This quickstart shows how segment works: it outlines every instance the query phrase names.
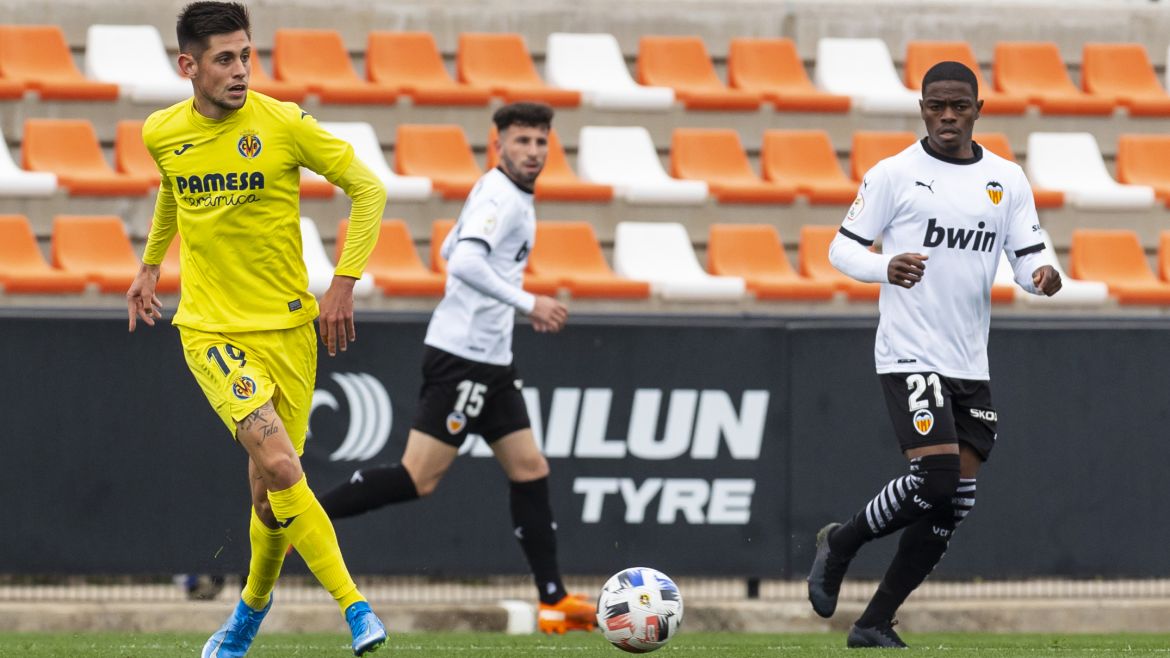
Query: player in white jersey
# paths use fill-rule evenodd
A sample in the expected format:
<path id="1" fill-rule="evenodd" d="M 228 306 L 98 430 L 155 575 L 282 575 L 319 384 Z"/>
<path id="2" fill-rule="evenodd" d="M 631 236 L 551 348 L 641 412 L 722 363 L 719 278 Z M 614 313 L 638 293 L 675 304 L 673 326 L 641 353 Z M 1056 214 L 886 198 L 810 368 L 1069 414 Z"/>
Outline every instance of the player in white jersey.
<path id="1" fill-rule="evenodd" d="M 900 153 L 878 163 L 865 175 L 857 197 L 830 248 L 830 259 L 839 270 L 858 280 L 882 283 L 874 358 L 900 447 L 910 463 L 910 473 L 892 480 L 848 522 L 828 524 L 817 535 L 816 557 L 808 579 L 810 603 L 819 615 L 829 618 L 835 610 L 840 586 L 851 559 L 864 543 L 904 529 L 894 558 L 868 607 L 849 631 L 848 647 L 906 647 L 893 628 L 895 612 L 940 561 L 955 529 L 974 505 L 977 472 L 994 447 L 997 414 L 991 403 L 987 357 L 990 291 L 1002 251 L 1010 259 L 1018 285 L 1031 294 L 1053 295 L 1061 288 L 1060 277 L 1045 250 L 1029 183 L 1020 167 L 987 151 L 972 140 L 973 127 L 982 105 L 974 72 L 958 62 L 940 62 L 924 75 L 920 105 L 928 136 Z M 869 249 L 879 237 L 883 248 L 880 254 Z"/>
<path id="2" fill-rule="evenodd" d="M 567 309 L 552 297 L 532 295 L 522 289 L 523 275 L 535 239 L 534 184 L 545 163 L 553 110 L 544 104 L 518 103 L 502 107 L 492 116 L 499 133 L 499 167 L 486 173 L 475 185 L 441 251 L 449 263 L 445 294 L 434 312 L 427 331 L 420 400 L 401 463 L 359 470 L 348 481 L 320 497 L 331 519 L 353 516 L 385 505 L 417 499 L 433 492 L 469 433 L 479 434 L 489 444 L 510 482 L 510 503 L 515 533 L 533 571 L 540 600 L 539 629 L 549 633 L 594 627 L 596 610 L 588 599 L 566 592 L 557 563 L 555 525 L 549 500 L 549 465 L 534 440 L 516 369 L 512 365 L 512 339 L 515 311 L 526 314 L 537 332 L 559 332 L 567 318 Z"/>

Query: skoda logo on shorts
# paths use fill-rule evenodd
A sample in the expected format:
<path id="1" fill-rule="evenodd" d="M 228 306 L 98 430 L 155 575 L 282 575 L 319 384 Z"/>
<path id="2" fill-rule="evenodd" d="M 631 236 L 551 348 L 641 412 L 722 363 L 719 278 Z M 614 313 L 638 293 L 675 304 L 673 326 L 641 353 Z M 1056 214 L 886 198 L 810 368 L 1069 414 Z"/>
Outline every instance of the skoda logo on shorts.
<path id="1" fill-rule="evenodd" d="M 927 435 L 933 427 L 934 421 L 934 417 L 931 411 L 923 409 L 916 412 L 913 417 L 914 426 L 917 432 L 922 435 Z"/>
<path id="2" fill-rule="evenodd" d="M 232 393 L 238 399 L 244 401 L 251 399 L 256 394 L 257 388 L 255 381 L 250 377 L 241 375 L 232 383 Z"/>
<path id="3" fill-rule="evenodd" d="M 329 457 L 330 461 L 365 461 L 373 458 L 386 446 L 391 432 L 393 416 L 389 394 L 379 380 L 366 373 L 331 373 L 330 378 L 342 389 L 349 409 L 349 426 L 342 444 Z M 338 412 L 340 406 L 335 396 L 326 389 L 316 389 L 313 394 L 310 411 L 310 422 L 313 411 L 322 405 Z M 311 423 L 307 437 L 312 436 Z"/>

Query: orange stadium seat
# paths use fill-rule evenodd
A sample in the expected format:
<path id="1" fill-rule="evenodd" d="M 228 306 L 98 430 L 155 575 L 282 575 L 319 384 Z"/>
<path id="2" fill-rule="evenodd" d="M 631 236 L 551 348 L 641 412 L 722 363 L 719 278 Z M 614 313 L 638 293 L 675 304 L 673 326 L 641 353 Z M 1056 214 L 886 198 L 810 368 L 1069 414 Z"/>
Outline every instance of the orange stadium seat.
<path id="1" fill-rule="evenodd" d="M 529 271 L 547 280 L 551 279 L 567 289 L 573 297 L 619 299 L 645 299 L 650 296 L 649 282 L 632 280 L 617 276 L 606 262 L 592 225 L 588 222 L 576 221 L 542 221 L 537 223 L 535 247 L 529 257 Z"/>
<path id="2" fill-rule="evenodd" d="M 800 277 L 789 262 L 776 227 L 765 224 L 712 224 L 709 229 L 708 250 L 708 271 L 715 275 L 742 277 L 747 287 L 758 299 L 825 300 L 832 298 L 837 288 L 833 282 L 817 281 Z"/>
<path id="3" fill-rule="evenodd" d="M 14 100 L 22 98 L 26 87 L 21 83 L 0 77 L 0 100 Z"/>
<path id="4" fill-rule="evenodd" d="M 1108 115 L 1113 113 L 1114 104 L 1112 100 L 1090 96 L 1076 87 L 1071 80 L 1056 44 L 1049 42 L 998 42 L 995 48 L 993 71 L 996 88 L 1002 92 L 1027 97 L 1030 103 L 1038 106 L 1044 114 Z"/>
<path id="5" fill-rule="evenodd" d="M 865 173 L 880 161 L 897 154 L 916 142 L 918 138 L 915 133 L 908 131 L 855 131 L 853 135 L 851 155 L 851 174 L 854 180 L 860 182 Z"/>
<path id="6" fill-rule="evenodd" d="M 373 275 L 375 284 L 388 296 L 442 296 L 446 277 L 426 268 L 418 254 L 406 223 L 400 219 L 384 219 L 381 223 L 378 240 L 368 262 L 366 271 Z M 340 221 L 337 231 L 335 262 L 340 262 L 347 234 L 349 219 Z"/>
<path id="7" fill-rule="evenodd" d="M 304 85 L 324 103 L 359 104 L 394 104 L 397 99 L 397 92 L 392 88 L 377 85 L 359 77 L 355 71 L 340 35 L 335 29 L 298 29 L 280 28 L 275 31 L 272 59 L 275 79 Z"/>
<path id="8" fill-rule="evenodd" d="M 161 175 L 156 164 L 146 147 L 142 139 L 143 120 L 121 120 L 116 124 L 115 141 L 115 167 L 119 172 L 153 180 L 155 187 L 160 183 Z"/>
<path id="9" fill-rule="evenodd" d="M 395 169 L 398 174 L 427 177 L 432 180 L 434 188 L 446 199 L 463 200 L 482 174 L 463 129 L 457 125 L 400 124 L 397 128 L 395 144 Z"/>
<path id="10" fill-rule="evenodd" d="M 574 107 L 580 105 L 581 95 L 579 91 L 550 87 L 539 77 L 522 35 L 509 33 L 461 33 L 459 39 L 456 60 L 457 73 L 460 80 L 473 86 L 490 89 L 493 95 L 501 96 L 506 102 L 525 101 L 541 101 L 553 106 Z"/>
<path id="11" fill-rule="evenodd" d="M 1151 269 L 1137 233 L 1131 230 L 1105 230 L 1075 229 L 1072 234 L 1069 255 L 1069 274 L 1075 279 L 1106 282 L 1110 293 L 1122 304 L 1170 304 L 1170 283 L 1159 280 Z"/>
<path id="12" fill-rule="evenodd" d="M 308 94 L 308 88 L 304 85 L 286 81 L 279 81 L 272 78 L 265 70 L 259 60 L 258 56 L 254 55 L 250 59 L 250 69 L 249 88 L 260 93 L 282 101 L 303 103 Z"/>
<path id="13" fill-rule="evenodd" d="M 1093 96 L 1110 99 L 1115 103 L 1125 107 L 1131 116 L 1170 116 L 1170 97 L 1158 82 L 1156 74 L 1143 45 L 1135 43 L 1087 43 L 1083 45 L 1082 62 L 1082 88 Z"/>
<path id="14" fill-rule="evenodd" d="M 907 87 L 915 90 L 920 89 L 922 80 L 928 70 L 940 61 L 955 61 L 966 65 L 974 72 L 979 87 L 978 95 L 984 102 L 982 114 L 1006 114 L 1017 115 L 1025 113 L 1028 103 L 1026 97 L 997 92 L 992 86 L 987 84 L 970 45 L 962 41 L 910 41 L 907 45 L 905 65 L 905 83 Z"/>
<path id="15" fill-rule="evenodd" d="M 163 293 L 174 293 L 180 290 L 180 258 L 181 240 L 177 231 L 166 253 L 160 268 L 160 277 L 156 287 L 156 292 Z"/>
<path id="16" fill-rule="evenodd" d="M 1146 185 L 1153 188 L 1158 199 L 1170 205 L 1170 160 L 1167 156 L 1170 151 L 1170 135 L 1156 134 L 1121 134 L 1118 139 L 1118 148 L 1116 160 L 1116 172 L 1118 182 L 1127 184 Z"/>
<path id="17" fill-rule="evenodd" d="M 48 171 L 57 175 L 59 185 L 67 189 L 70 195 L 116 196 L 125 195 L 143 195 L 153 188 L 154 182 L 146 177 L 120 173 L 112 169 L 104 157 L 93 125 L 86 119 L 27 119 L 23 129 L 22 167 L 29 171 Z"/>
<path id="18" fill-rule="evenodd" d="M 442 243 L 453 228 L 456 222 L 454 219 L 438 219 L 433 221 L 430 242 L 430 264 L 433 271 L 446 276 L 447 272 L 447 265 L 446 260 L 442 257 L 441 252 Z"/>
<path id="19" fill-rule="evenodd" d="M 86 79 L 76 65 L 61 28 L 55 25 L 0 25 L 0 78 L 12 81 L 36 92 L 43 100 L 116 100 L 119 95 L 119 85 Z"/>
<path id="20" fill-rule="evenodd" d="M 753 171 L 737 131 L 730 129 L 676 128 L 672 133 L 671 154 L 671 175 L 677 178 L 700 180 L 707 182 L 711 194 L 721 203 L 790 203 L 795 199 L 796 187 L 783 182 L 763 180 Z"/>
<path id="21" fill-rule="evenodd" d="M 828 133 L 823 130 L 766 130 L 764 135 L 761 153 L 761 167 L 764 179 L 795 186 L 799 194 L 806 197 L 809 203 L 815 205 L 848 205 L 856 198 L 859 184 L 844 174 L 839 163 Z"/>
<path id="22" fill-rule="evenodd" d="M 0 284 L 7 294 L 22 293 L 81 293 L 88 284 L 84 276 L 52 268 L 45 260 L 38 245 L 37 240 L 26 217 L 22 215 L 0 215 Z"/>
<path id="23" fill-rule="evenodd" d="M 613 199 L 613 188 L 609 185 L 582 181 L 569 165 L 564 148 L 555 129 L 551 129 L 549 133 L 548 154 L 544 168 L 536 182 L 535 189 L 535 199 L 539 201 L 566 201 L 607 202 Z M 495 145 L 499 136 L 494 123 L 489 130 L 487 154 L 487 169 L 495 168 L 498 164 L 498 155 Z"/>
<path id="24" fill-rule="evenodd" d="M 1163 281 L 1170 282 L 1170 231 L 1162 231 L 1159 236 L 1158 262 L 1159 278 Z"/>
<path id="25" fill-rule="evenodd" d="M 849 97 L 825 92 L 816 88 L 810 80 L 792 40 L 785 38 L 733 38 L 730 43 L 727 63 L 729 84 L 733 88 L 760 95 L 777 110 L 813 112 L 849 112 L 851 102 Z"/>
<path id="26" fill-rule="evenodd" d="M 844 291 L 849 299 L 859 301 L 873 301 L 878 299 L 880 292 L 880 285 L 876 283 L 866 283 L 855 280 L 842 273 L 833 266 L 829 259 L 829 246 L 839 230 L 839 226 L 804 225 L 801 230 L 799 247 L 798 251 L 800 274 L 812 280 L 830 283 L 837 289 Z"/>
<path id="27" fill-rule="evenodd" d="M 972 136 L 974 141 L 993 153 L 1009 161 L 1016 162 L 1015 158 L 1006 135 L 1002 133 L 976 133 Z M 1040 188 L 1033 186 L 1034 205 L 1039 209 L 1064 207 L 1064 193 L 1058 190 Z"/>
<path id="28" fill-rule="evenodd" d="M 333 197 L 336 187 L 325 178 L 318 176 L 308 176 L 302 169 L 299 190 L 299 194 L 302 199 L 328 199 Z"/>
<path id="29" fill-rule="evenodd" d="M 93 216 L 59 215 L 54 218 L 51 247 L 53 264 L 66 271 L 84 276 L 89 281 L 96 283 L 103 293 L 125 293 L 136 275 L 140 262 L 133 250 L 123 222 L 118 216 Z"/>
<path id="30" fill-rule="evenodd" d="M 635 73 L 640 84 L 673 88 L 677 97 L 687 109 L 708 110 L 754 110 L 759 108 L 761 101 L 760 94 L 727 87 L 719 78 L 701 38 L 697 36 L 644 36 L 640 39 Z"/>
<path id="31" fill-rule="evenodd" d="M 415 105 L 486 105 L 492 96 L 488 89 L 456 82 L 447 71 L 432 34 L 428 32 L 405 32 L 371 31 L 368 36 L 366 55 L 367 78 L 380 85 L 396 89 L 399 93 L 410 97 Z"/>
<path id="32" fill-rule="evenodd" d="M 432 269 L 444 275 L 447 275 L 447 263 L 441 254 L 442 243 L 455 225 L 456 220 L 446 219 L 442 219 L 433 221 L 430 252 Z M 530 262 L 525 274 L 523 288 L 530 293 L 537 294 L 551 295 L 556 294 L 558 287 L 556 280 L 531 273 L 531 259 L 536 252 L 536 248 L 529 254 Z"/>

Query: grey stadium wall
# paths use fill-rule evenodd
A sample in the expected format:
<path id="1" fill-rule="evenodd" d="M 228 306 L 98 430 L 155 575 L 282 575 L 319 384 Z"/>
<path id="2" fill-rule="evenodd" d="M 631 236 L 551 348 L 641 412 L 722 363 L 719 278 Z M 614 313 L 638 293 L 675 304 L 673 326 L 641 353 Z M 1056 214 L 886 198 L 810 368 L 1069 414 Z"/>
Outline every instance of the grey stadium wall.
<path id="1" fill-rule="evenodd" d="M 564 569 L 571 573 L 609 573 L 627 564 L 649 564 L 676 575 L 733 575 L 799 578 L 812 557 L 812 536 L 821 524 L 850 515 L 889 479 L 904 472 L 872 363 L 873 319 L 658 317 L 579 317 L 561 336 L 538 335 L 522 324 L 516 332 L 517 362 L 537 435 L 549 457 Z M 0 494 L 12 532 L 0 544 L 0 569 L 7 573 L 152 574 L 192 571 L 234 573 L 245 569 L 248 544 L 246 458 L 207 405 L 182 360 L 177 330 L 167 324 L 129 336 L 123 316 L 5 314 L 0 348 L 3 449 L 0 464 Z M 1163 319 L 1064 319 L 997 319 L 991 335 L 993 395 L 1000 417 L 998 446 L 980 478 L 979 503 L 935 578 L 1148 577 L 1167 573 L 1170 528 L 1156 521 L 1167 495 L 1165 426 L 1170 407 L 1163 394 L 1170 386 L 1170 321 Z M 526 572 L 509 528 L 505 477 L 480 446 L 460 457 L 434 496 L 338 523 L 350 568 L 362 574 L 474 575 Z M 414 411 L 426 316 L 363 314 L 355 347 L 333 359 L 322 355 L 305 462 L 311 486 L 323 491 L 365 465 L 397 461 Z M 853 574 L 876 578 L 892 541 L 861 556 Z M 60 542 L 62 531 L 82 542 Z"/>

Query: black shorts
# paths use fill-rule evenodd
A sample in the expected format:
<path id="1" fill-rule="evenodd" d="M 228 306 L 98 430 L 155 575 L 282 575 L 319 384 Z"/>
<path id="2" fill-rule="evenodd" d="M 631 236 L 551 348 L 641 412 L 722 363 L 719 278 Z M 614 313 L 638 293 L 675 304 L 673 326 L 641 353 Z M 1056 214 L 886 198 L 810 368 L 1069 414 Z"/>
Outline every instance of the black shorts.
<path id="1" fill-rule="evenodd" d="M 482 363 L 465 359 L 426 345 L 422 368 L 423 379 L 418 406 L 412 427 L 456 447 L 461 446 L 468 433 L 480 434 L 489 444 L 513 432 L 530 428 L 530 423 L 522 393 L 522 383 L 514 367 Z"/>
<path id="2" fill-rule="evenodd" d="M 994 445 L 996 434 L 997 415 L 991 400 L 989 381 L 949 378 L 930 372 L 892 373 L 879 375 L 890 416 L 902 451 L 925 446 L 961 442 L 971 446 L 986 462 Z"/>

